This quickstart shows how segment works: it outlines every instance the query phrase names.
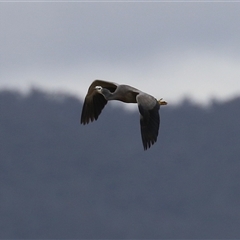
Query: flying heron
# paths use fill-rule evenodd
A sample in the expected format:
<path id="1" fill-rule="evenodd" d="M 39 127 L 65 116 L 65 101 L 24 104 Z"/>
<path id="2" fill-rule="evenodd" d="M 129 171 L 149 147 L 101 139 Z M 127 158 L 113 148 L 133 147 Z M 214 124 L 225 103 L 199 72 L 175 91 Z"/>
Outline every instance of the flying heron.
<path id="1" fill-rule="evenodd" d="M 87 124 L 91 121 L 97 120 L 102 110 L 109 100 L 116 100 L 121 101 L 127 103 L 137 103 L 140 114 L 140 119 L 141 133 L 144 150 L 150 148 L 157 140 L 158 133 L 159 129 L 160 119 L 159 113 L 160 105 L 167 105 L 167 102 L 163 101 L 162 99 L 158 100 L 152 96 L 137 89 L 133 87 L 126 85 L 121 85 L 111 82 L 100 80 L 96 80 L 92 82 L 89 88 L 86 96 L 84 102 L 82 110 L 81 119 L 81 124 Z"/>

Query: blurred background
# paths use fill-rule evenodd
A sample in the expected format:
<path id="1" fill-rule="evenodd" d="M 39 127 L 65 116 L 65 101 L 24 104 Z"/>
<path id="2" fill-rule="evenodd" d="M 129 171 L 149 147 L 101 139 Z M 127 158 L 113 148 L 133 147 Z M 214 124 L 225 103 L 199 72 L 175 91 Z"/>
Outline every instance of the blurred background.
<path id="1" fill-rule="evenodd" d="M 0 180 L 0 238 L 240 238 L 240 200 L 240 128 L 239 124 L 240 114 L 240 46 L 239 3 L 225 2 L 104 2 L 21 2 L 0 2 Z M 106 106 L 98 121 L 85 126 L 79 124 L 83 100 L 89 86 L 95 78 L 131 85 L 158 98 L 163 97 L 169 104 L 161 109 L 161 126 L 158 141 L 149 151 L 143 151 L 141 140 L 137 106 L 133 104 L 111 103 Z"/>
<path id="2" fill-rule="evenodd" d="M 192 2 L 172 2 L 168 3 L 160 2 L 74 2 L 66 3 L 40 2 L 1 3 L 0 11 L 1 15 L 1 76 L 0 87 L 20 89 L 25 91 L 34 86 L 49 90 L 61 90 L 68 91 L 82 97 L 84 96 L 89 85 L 95 79 L 103 79 L 131 85 L 150 93 L 155 96 L 167 98 L 171 102 L 178 102 L 186 95 L 200 102 L 207 102 L 209 98 L 216 97 L 223 99 L 239 94 L 240 58 L 239 48 L 240 30 L 239 3 L 217 2 L 202 3 Z"/>

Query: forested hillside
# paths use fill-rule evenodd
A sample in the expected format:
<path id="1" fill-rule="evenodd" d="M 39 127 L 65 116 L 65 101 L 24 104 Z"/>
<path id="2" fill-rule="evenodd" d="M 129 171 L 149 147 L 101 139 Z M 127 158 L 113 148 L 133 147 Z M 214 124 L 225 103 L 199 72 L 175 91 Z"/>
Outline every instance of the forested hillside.
<path id="1" fill-rule="evenodd" d="M 144 152 L 141 140 L 138 111 L 128 111 L 114 104 L 107 105 L 96 122 L 83 126 L 79 122 L 83 102 L 69 95 L 53 95 L 34 90 L 27 97 L 12 91 L 0 91 L 0 238 L 86 238 L 106 238 L 110 239 L 143 238 L 240 238 L 240 97 L 226 102 L 213 101 L 208 107 L 200 107 L 186 100 L 176 106 L 170 104 L 161 108 L 161 126 L 158 141 L 152 148 Z"/>

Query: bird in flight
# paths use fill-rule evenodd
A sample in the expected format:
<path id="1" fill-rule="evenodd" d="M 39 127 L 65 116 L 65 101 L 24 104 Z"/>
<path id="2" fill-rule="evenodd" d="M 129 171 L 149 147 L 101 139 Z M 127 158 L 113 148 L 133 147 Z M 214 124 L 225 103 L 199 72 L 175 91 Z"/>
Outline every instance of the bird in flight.
<path id="1" fill-rule="evenodd" d="M 120 85 L 116 83 L 100 80 L 94 80 L 90 86 L 84 101 L 81 117 L 81 123 L 85 125 L 92 121 L 97 120 L 101 112 L 109 100 L 116 100 L 121 101 L 127 103 L 137 103 L 140 114 L 140 120 L 141 134 L 144 151 L 151 147 L 157 140 L 159 129 L 160 121 L 159 110 L 161 105 L 167 105 L 167 102 L 163 101 L 162 99 L 158 100 L 152 96 L 133 87 L 126 85 Z"/>

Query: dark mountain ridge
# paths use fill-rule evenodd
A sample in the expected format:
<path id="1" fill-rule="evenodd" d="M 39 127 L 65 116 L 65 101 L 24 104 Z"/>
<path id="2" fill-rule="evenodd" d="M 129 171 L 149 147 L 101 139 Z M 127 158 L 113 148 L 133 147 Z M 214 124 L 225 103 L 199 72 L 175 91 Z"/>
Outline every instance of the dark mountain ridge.
<path id="1" fill-rule="evenodd" d="M 30 94 L 24 97 L 17 92 L 5 91 L 0 92 L 0 203 L 0 238 L 204 238 L 240 238 L 239 224 L 240 220 L 240 149 L 240 97 L 224 102 L 213 101 L 208 107 L 198 106 L 186 100 L 177 106 L 169 105 L 161 108 L 161 126 L 158 142 L 147 151 L 143 151 L 140 134 L 139 113 L 125 110 L 113 104 L 107 105 L 97 121 L 86 126 L 80 125 L 79 120 L 81 112 L 82 102 L 72 96 L 47 94 L 34 89 Z"/>

